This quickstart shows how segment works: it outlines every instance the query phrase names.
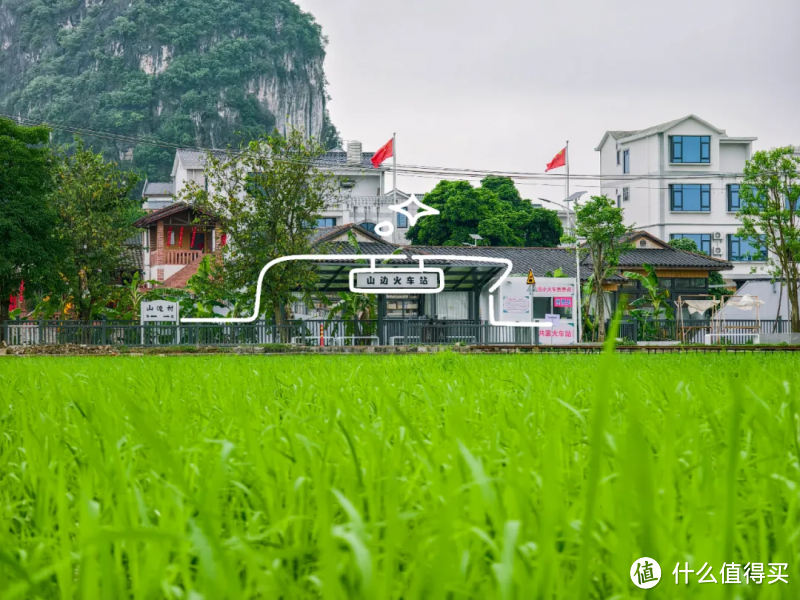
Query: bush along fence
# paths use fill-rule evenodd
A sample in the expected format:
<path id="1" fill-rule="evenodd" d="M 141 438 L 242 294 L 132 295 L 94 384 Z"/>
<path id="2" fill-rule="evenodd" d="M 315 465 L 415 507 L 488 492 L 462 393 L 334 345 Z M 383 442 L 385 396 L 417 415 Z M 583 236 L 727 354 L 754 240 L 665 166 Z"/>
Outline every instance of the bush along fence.
<path id="1" fill-rule="evenodd" d="M 3 324 L 4 339 L 8 345 L 61 345 L 65 344 L 115 346 L 224 346 L 286 344 L 309 346 L 406 345 L 553 345 L 549 339 L 531 328 L 497 327 L 485 321 L 423 320 L 317 320 L 295 321 L 281 325 L 265 320 L 242 324 L 141 324 L 136 321 L 8 321 Z M 704 344 L 707 334 L 712 334 L 713 344 L 748 344 L 758 340 L 755 334 L 787 333 L 791 330 L 789 321 L 728 320 L 724 321 L 700 320 L 691 321 L 691 327 L 682 329 L 675 320 L 654 320 L 649 322 L 623 321 L 618 337 L 625 342 L 680 341 L 690 344 Z"/>

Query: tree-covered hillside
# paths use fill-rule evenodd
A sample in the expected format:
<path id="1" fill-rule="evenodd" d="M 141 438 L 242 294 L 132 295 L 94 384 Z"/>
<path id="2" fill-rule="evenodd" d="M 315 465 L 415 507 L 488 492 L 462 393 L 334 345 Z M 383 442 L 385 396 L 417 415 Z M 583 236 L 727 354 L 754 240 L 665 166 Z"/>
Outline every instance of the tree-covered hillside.
<path id="1" fill-rule="evenodd" d="M 336 143 L 337 134 L 326 115 L 326 84 L 323 69 L 325 39 L 312 16 L 302 12 L 291 0 L 0 0 L 0 112 L 97 131 L 108 131 L 139 138 L 150 137 L 179 145 L 224 147 L 273 129 L 299 126 L 328 145 Z M 151 180 L 166 177 L 172 166 L 174 150 L 95 136 L 87 141 L 107 155 L 144 171 Z M 70 141 L 72 134 L 56 131 L 57 141 Z"/>

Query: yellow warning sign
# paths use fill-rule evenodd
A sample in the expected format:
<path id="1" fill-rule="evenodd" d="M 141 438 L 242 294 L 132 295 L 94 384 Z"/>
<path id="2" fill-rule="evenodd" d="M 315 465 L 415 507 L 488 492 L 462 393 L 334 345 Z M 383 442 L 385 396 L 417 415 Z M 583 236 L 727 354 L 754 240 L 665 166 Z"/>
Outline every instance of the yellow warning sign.
<path id="1" fill-rule="evenodd" d="M 532 270 L 529 270 L 529 272 L 527 278 L 527 284 L 530 285 L 535 285 L 535 280 L 534 275 Z"/>

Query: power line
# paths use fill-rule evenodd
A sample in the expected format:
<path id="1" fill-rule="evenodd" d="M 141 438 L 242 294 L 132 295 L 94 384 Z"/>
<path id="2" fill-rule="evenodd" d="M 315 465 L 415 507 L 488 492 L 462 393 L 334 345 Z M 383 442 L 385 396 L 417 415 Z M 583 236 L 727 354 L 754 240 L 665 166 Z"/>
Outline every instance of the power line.
<path id="1" fill-rule="evenodd" d="M 523 185 L 525 181 L 541 182 L 534 185 L 554 186 L 563 184 L 549 184 L 544 182 L 562 181 L 566 180 L 566 174 L 551 174 L 539 172 L 508 171 L 419 165 L 409 165 L 397 164 L 397 173 L 405 176 L 438 178 L 459 177 L 477 179 L 489 176 L 508 177 Z M 241 151 L 232 148 L 222 149 L 177 144 L 150 137 L 140 137 L 80 127 L 76 127 L 61 123 L 52 123 L 15 115 L 0 113 L 0 117 L 5 117 L 23 124 L 45 126 L 55 130 L 129 144 L 146 145 L 172 150 L 190 150 L 204 152 L 223 152 L 238 155 Z M 680 175 L 664 174 L 580 174 L 570 173 L 570 180 L 581 181 L 607 181 L 620 183 L 619 187 L 633 187 L 633 189 L 668 189 L 662 187 L 624 186 L 624 182 L 648 180 L 661 181 L 667 180 L 684 181 L 699 179 L 724 179 L 741 178 L 743 173 L 717 173 L 713 174 L 693 173 Z M 286 157 L 274 158 L 284 162 L 310 164 L 309 161 L 297 161 Z M 582 187 L 600 188 L 602 186 L 586 184 Z"/>

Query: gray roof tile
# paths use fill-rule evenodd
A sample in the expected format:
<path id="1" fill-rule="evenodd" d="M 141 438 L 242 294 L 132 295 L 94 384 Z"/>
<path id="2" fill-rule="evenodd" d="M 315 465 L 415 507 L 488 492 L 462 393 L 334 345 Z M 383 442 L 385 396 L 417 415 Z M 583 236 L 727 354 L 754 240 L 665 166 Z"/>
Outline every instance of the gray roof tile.
<path id="1" fill-rule="evenodd" d="M 172 182 L 148 182 L 143 193 L 144 197 L 156 195 L 162 196 L 165 195 L 172 195 L 174 191 L 174 186 Z"/>

